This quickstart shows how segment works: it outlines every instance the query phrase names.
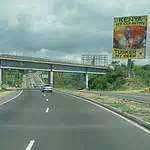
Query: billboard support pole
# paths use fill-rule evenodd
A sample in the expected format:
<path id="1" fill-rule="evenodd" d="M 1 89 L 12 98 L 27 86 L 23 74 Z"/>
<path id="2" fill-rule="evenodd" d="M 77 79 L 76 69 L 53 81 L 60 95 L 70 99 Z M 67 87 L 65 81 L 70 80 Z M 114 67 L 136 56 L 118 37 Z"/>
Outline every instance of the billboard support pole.
<path id="1" fill-rule="evenodd" d="M 128 59 L 127 68 L 128 77 L 130 78 L 131 76 L 131 59 Z"/>

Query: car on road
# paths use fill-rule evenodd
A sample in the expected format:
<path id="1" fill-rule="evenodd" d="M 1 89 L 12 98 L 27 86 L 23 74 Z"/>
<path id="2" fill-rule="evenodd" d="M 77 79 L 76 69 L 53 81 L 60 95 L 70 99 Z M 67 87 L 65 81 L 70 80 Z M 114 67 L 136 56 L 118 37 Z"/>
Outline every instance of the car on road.
<path id="1" fill-rule="evenodd" d="M 49 84 L 45 84 L 47 85 L 43 85 L 42 88 L 42 92 L 48 92 L 52 93 L 53 89 L 51 85 Z"/>

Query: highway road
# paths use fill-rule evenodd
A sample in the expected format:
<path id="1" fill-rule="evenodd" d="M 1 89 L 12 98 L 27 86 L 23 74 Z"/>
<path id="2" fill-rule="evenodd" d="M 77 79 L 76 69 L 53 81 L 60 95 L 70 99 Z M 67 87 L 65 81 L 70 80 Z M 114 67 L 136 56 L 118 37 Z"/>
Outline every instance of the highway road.
<path id="1" fill-rule="evenodd" d="M 98 106 L 92 104 L 86 101 L 73 97 L 65 95 L 59 94 L 61 93 L 43 94 L 37 90 L 25 90 L 19 97 L 12 101 L 4 105 L 0 105 L 0 131 L 1 135 L 0 140 L 0 149 L 3 150 L 150 150 L 150 134 L 148 131 L 136 126 L 124 119 Z"/>
<path id="2" fill-rule="evenodd" d="M 22 87 L 25 88 L 32 88 L 32 89 L 36 87 L 34 86 L 39 87 L 44 84 L 42 80 L 40 79 L 39 74 L 38 72 L 34 73 L 29 73 L 24 75 L 23 78 L 23 82 Z"/>

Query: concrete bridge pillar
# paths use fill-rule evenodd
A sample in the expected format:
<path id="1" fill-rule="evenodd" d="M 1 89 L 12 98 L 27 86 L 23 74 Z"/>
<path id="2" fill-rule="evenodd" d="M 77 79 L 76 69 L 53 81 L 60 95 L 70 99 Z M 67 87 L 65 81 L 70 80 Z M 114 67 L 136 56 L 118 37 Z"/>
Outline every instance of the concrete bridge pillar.
<path id="1" fill-rule="evenodd" d="M 53 87 L 53 71 L 49 71 L 48 74 L 48 84 L 51 84 Z"/>
<path id="2" fill-rule="evenodd" d="M 0 68 L 0 89 L 2 89 L 2 68 Z"/>
<path id="3" fill-rule="evenodd" d="M 86 89 L 90 88 L 89 87 L 88 82 L 88 73 L 86 73 Z"/>

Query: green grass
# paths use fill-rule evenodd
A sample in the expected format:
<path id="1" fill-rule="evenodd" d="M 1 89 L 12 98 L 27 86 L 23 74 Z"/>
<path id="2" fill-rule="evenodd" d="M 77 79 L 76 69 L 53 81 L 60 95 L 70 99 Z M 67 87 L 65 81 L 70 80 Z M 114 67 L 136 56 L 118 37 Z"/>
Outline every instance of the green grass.
<path id="1" fill-rule="evenodd" d="M 1 89 L 0 92 L 1 93 L 7 90 Z"/>

